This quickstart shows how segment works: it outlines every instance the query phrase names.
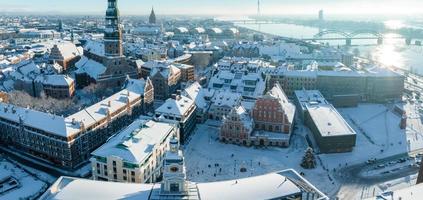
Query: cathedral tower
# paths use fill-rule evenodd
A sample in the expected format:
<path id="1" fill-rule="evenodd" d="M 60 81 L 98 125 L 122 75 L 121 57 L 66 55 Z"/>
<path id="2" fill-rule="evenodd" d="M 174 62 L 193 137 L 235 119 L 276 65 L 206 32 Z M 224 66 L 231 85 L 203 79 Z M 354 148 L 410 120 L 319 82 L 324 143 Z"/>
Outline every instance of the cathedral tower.
<path id="1" fill-rule="evenodd" d="M 119 11 L 118 7 L 117 6 L 117 1 L 119 0 L 108 0 L 108 7 L 106 13 L 106 22 L 104 36 L 104 40 L 105 56 L 110 57 L 119 57 L 123 56 L 122 37 L 122 28 L 120 24 Z"/>
<path id="2" fill-rule="evenodd" d="M 154 10 L 154 8 L 152 8 L 149 18 L 149 24 L 156 24 L 156 16 Z"/>

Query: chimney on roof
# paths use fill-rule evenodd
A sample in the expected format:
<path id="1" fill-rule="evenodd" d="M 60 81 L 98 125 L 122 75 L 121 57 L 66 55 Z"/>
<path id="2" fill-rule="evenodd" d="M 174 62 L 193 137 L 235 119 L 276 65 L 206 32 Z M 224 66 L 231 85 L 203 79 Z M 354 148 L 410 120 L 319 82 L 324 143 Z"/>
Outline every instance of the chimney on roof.
<path id="1" fill-rule="evenodd" d="M 84 122 L 80 121 L 79 124 L 80 129 L 81 131 L 85 131 L 85 126 Z"/>
<path id="2" fill-rule="evenodd" d="M 172 94 L 171 98 L 175 100 L 177 100 L 177 94 Z"/>
<path id="3" fill-rule="evenodd" d="M 108 101 L 108 107 L 111 107 L 111 101 Z"/>

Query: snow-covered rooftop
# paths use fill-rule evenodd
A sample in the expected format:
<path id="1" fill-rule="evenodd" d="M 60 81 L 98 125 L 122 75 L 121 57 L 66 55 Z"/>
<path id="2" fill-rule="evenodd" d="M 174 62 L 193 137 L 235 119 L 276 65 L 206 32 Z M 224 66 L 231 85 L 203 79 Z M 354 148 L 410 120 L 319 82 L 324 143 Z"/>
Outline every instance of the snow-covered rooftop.
<path id="1" fill-rule="evenodd" d="M 398 190 L 394 191 L 385 192 L 382 194 L 375 197 L 369 198 L 367 200 L 414 200 L 420 200 L 423 196 L 423 184 L 416 184 L 418 185 L 413 185 L 413 186 Z"/>
<path id="2" fill-rule="evenodd" d="M 194 105 L 195 107 L 195 102 L 189 98 L 184 96 L 178 96 L 176 99 L 168 98 L 163 105 L 156 109 L 156 113 L 161 114 L 169 114 L 175 116 L 181 117 L 185 115 L 191 110 Z"/>
<path id="3" fill-rule="evenodd" d="M 222 106 L 235 107 L 241 100 L 241 96 L 240 94 L 227 91 L 220 91 L 216 93 L 215 94 L 211 101 L 212 101 L 212 104 L 216 106 Z"/>
<path id="4" fill-rule="evenodd" d="M 327 137 L 335 136 L 350 135 L 355 135 L 356 133 L 338 112 L 331 104 L 321 104 L 317 105 L 307 105 L 307 110 L 316 126 L 322 136 Z"/>
<path id="5" fill-rule="evenodd" d="M 150 194 L 153 189 L 160 187 L 160 185 L 148 184 L 131 184 L 127 183 L 107 182 L 97 181 L 86 179 L 75 178 L 67 177 L 60 177 L 50 188 L 46 193 L 42 195 L 40 199 L 45 200 L 64 200 L 87 199 L 91 199 L 114 200 L 118 199 L 135 200 L 144 200 L 149 199 Z"/>
<path id="6" fill-rule="evenodd" d="M 254 200 L 261 199 L 274 199 L 288 196 L 296 194 L 301 194 L 301 190 L 289 179 L 282 175 L 278 173 L 273 173 L 254 177 L 228 181 L 205 183 L 201 183 L 197 185 L 201 199 L 213 200 L 232 199 Z"/>
<path id="7" fill-rule="evenodd" d="M 102 101 L 65 118 L 51 114 L 37 111 L 35 110 L 19 107 L 0 102 L 0 118 L 6 119 L 18 123 L 22 123 L 26 126 L 42 130 L 48 133 L 65 137 L 71 136 L 82 131 L 83 128 L 86 128 L 106 118 L 108 113 L 113 113 L 126 106 L 128 101 L 133 102 L 142 95 L 140 88 L 142 88 L 146 81 L 141 80 L 133 81 L 129 80 L 126 88 Z"/>
<path id="8" fill-rule="evenodd" d="M 180 73 L 181 70 L 177 67 L 172 64 L 165 62 L 160 62 L 155 61 L 151 62 L 147 62 L 144 66 L 151 68 L 150 76 L 152 77 L 159 73 L 160 73 L 162 77 L 168 78 L 174 75 L 175 74 Z"/>
<path id="9" fill-rule="evenodd" d="M 37 80 L 43 83 L 43 84 L 57 86 L 69 86 L 73 84 L 74 82 L 74 78 L 73 80 L 70 76 L 64 75 L 43 75 L 45 76 L 41 76 L 37 77 Z"/>
<path id="10" fill-rule="evenodd" d="M 253 131 L 253 121 L 250 115 L 244 107 L 240 105 L 238 105 L 232 109 L 230 114 L 228 115 L 230 116 L 233 114 L 237 114 L 235 115 L 239 116 L 240 120 L 243 124 L 244 127 L 251 132 Z M 229 118 L 225 119 L 228 120 L 232 120 Z"/>
<path id="11" fill-rule="evenodd" d="M 160 144 L 168 138 L 174 129 L 174 125 L 167 123 L 141 120 L 137 120 L 134 122 L 125 129 L 112 138 L 106 143 L 102 146 L 95 150 L 92 154 L 94 156 L 98 156 L 106 158 L 110 156 L 114 156 L 120 158 L 125 162 L 139 165 L 143 163 L 145 159 L 149 157 L 153 151 L 156 145 Z"/>
<path id="12" fill-rule="evenodd" d="M 76 68 L 77 68 L 76 73 L 85 73 L 89 75 L 91 77 L 95 79 L 97 79 L 99 75 L 103 74 L 106 70 L 107 68 L 102 64 L 86 57 L 84 56 L 82 56 L 80 60 L 75 64 Z"/>
<path id="13" fill-rule="evenodd" d="M 290 123 L 293 123 L 294 118 L 296 110 L 296 109 L 295 105 L 290 102 L 288 98 L 284 92 L 282 88 L 279 84 L 275 84 L 275 86 L 270 90 L 268 92 L 265 96 L 265 99 L 267 95 L 272 97 L 278 99 L 280 104 L 282 107 Z"/>
<path id="14" fill-rule="evenodd" d="M 84 51 L 85 50 L 91 53 L 95 54 L 99 56 L 104 56 L 105 54 L 104 43 L 102 41 L 92 40 L 88 40 L 84 47 Z"/>
<path id="15" fill-rule="evenodd" d="M 133 102 L 140 97 L 143 93 L 145 84 L 145 80 L 137 80 L 129 79 L 126 84 L 126 88 L 115 94 L 97 103 L 74 114 L 67 117 L 67 134 L 71 135 L 80 131 L 82 125 L 86 128 L 93 125 L 98 122 L 106 118 L 107 118 L 109 112 L 111 114 L 118 111 L 122 108 L 126 106 L 128 102 Z"/>
<path id="16" fill-rule="evenodd" d="M 64 60 L 65 60 L 76 57 L 76 56 L 80 56 L 83 54 L 83 50 L 81 47 L 77 47 L 74 43 L 66 41 L 57 41 L 54 45 L 53 49 L 54 48 L 57 48 L 59 51 Z"/>
<path id="17" fill-rule="evenodd" d="M 42 130 L 51 134 L 57 134 L 65 136 L 66 130 L 65 118 L 61 117 L 51 114 L 25 108 L 15 106 L 1 102 L 0 103 L 0 118 L 9 120 L 17 123 L 21 123 L 26 126 Z"/>
<path id="18" fill-rule="evenodd" d="M 206 93 L 205 90 L 207 89 L 202 88 L 202 86 L 197 82 L 195 82 L 193 83 L 184 89 L 183 94 L 184 95 L 192 100 L 194 100 L 197 107 L 202 109 L 206 109 L 209 104 L 207 102 L 205 98 L 206 97 Z"/>
<path id="19" fill-rule="evenodd" d="M 245 200 L 270 199 L 277 199 L 283 197 L 289 197 L 293 195 L 297 195 L 301 196 L 303 192 L 301 188 L 303 186 L 314 192 L 316 197 L 323 200 L 328 198 L 302 178 L 293 170 L 286 170 L 284 171 L 258 176 L 233 180 L 217 182 L 201 183 L 190 183 L 197 186 L 198 190 L 198 197 L 191 197 L 195 199 L 218 200 L 224 200 L 241 199 Z M 113 200 L 117 199 L 134 200 L 148 200 L 154 198 L 162 199 L 160 195 L 156 196 L 150 195 L 161 190 L 161 184 L 135 184 L 97 181 L 86 179 L 66 177 L 61 177 L 39 198 L 42 200 L 60 200 L 87 199 L 96 199 Z M 303 185 L 297 186 L 297 179 L 301 179 Z M 182 195 L 172 197 L 175 199 L 184 199 Z M 163 196 L 163 199 L 169 199 L 169 196 Z"/>
<path id="20" fill-rule="evenodd" d="M 265 88 L 265 82 L 262 76 L 258 73 L 251 73 L 237 72 L 233 73 L 227 70 L 220 70 L 217 74 L 212 77 L 209 82 L 209 88 L 217 89 L 222 90 L 229 90 L 234 93 L 239 93 L 244 97 L 251 98 L 255 98 L 259 96 L 263 95 Z"/>
<path id="21" fill-rule="evenodd" d="M 304 111 L 306 109 L 306 105 L 311 104 L 309 105 L 324 104 L 329 104 L 327 101 L 320 92 L 321 91 L 315 90 L 296 90 L 294 92 L 298 102 L 301 104 L 301 109 Z"/>

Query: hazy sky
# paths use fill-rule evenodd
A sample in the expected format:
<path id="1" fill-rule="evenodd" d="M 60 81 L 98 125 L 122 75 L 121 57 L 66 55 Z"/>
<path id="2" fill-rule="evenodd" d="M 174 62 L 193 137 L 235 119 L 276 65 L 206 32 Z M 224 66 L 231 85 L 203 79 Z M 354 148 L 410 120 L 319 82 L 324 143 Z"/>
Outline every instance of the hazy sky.
<path id="1" fill-rule="evenodd" d="M 264 15 L 305 14 L 315 14 L 320 9 L 324 9 L 326 14 L 410 14 L 423 13 L 423 0 L 261 0 L 261 10 Z M 119 0 L 119 5 L 122 15 L 147 15 L 153 5 L 157 13 L 165 15 L 167 14 L 218 15 L 249 15 L 257 13 L 257 0 Z M 49 13 L 56 12 L 72 14 L 100 14 L 104 13 L 107 0 L 0 0 L 0 12 L 32 12 Z"/>

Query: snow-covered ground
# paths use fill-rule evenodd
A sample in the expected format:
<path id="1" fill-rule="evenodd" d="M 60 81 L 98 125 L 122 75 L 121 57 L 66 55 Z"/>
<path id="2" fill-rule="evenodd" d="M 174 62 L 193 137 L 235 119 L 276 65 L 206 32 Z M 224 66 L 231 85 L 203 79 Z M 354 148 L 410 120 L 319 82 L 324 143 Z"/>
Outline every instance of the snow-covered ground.
<path id="1" fill-rule="evenodd" d="M 49 186 L 49 183 L 45 181 L 53 178 L 40 172 L 35 171 L 29 169 L 25 167 L 25 170 L 21 167 L 5 159 L 0 156 L 0 180 L 1 180 L 7 177 L 11 177 L 17 180 L 19 186 L 7 191 L 0 193 L 0 199 L 14 200 L 15 199 L 34 199 L 44 192 Z M 37 173 L 37 177 L 36 177 L 28 173 Z"/>
<path id="2" fill-rule="evenodd" d="M 277 147 L 261 148 L 247 147 L 221 143 L 217 140 L 218 136 L 218 129 L 214 126 L 210 126 L 206 123 L 198 126 L 188 145 L 186 145 L 184 151 L 186 163 L 188 179 L 192 181 L 198 182 L 219 181 L 259 175 L 283 170 L 289 168 L 295 169 L 299 172 L 304 172 L 306 178 L 314 184 L 321 190 L 326 193 L 330 193 L 336 190 L 336 185 L 329 178 L 328 172 L 323 169 L 319 163 L 317 168 L 312 170 L 306 170 L 299 166 L 307 146 L 306 141 L 300 132 L 293 135 L 292 142 L 289 148 L 275 148 Z M 245 173 L 240 172 L 240 168 L 247 168 Z M 301 131 L 306 129 L 297 129 Z"/>
<path id="3" fill-rule="evenodd" d="M 362 163 L 374 158 L 380 159 L 399 154 L 405 153 L 423 148 L 423 136 L 421 131 L 423 127 L 419 117 L 416 118 L 416 110 L 410 105 L 405 105 L 408 115 L 408 126 L 406 130 L 401 130 L 399 126 L 401 120 L 399 116 L 391 111 L 391 109 L 383 105 L 377 104 L 362 104 L 355 108 L 349 108 L 337 109 L 341 114 L 354 129 L 357 133 L 357 140 L 356 145 L 353 151 L 348 153 L 330 154 L 324 154 L 320 155 L 323 161 L 330 169 L 339 167 L 341 165 L 350 164 L 348 165 Z"/>
<path id="4" fill-rule="evenodd" d="M 221 143 L 217 140 L 219 129 L 213 121 L 198 126 L 189 143 L 184 148 L 187 169 L 188 179 L 196 182 L 217 181 L 253 176 L 281 170 L 289 168 L 293 168 L 299 172 L 304 172 L 307 179 L 321 190 L 327 194 L 332 195 L 337 191 L 339 183 L 332 181 L 332 169 L 339 169 L 347 165 L 360 164 L 374 158 L 380 159 L 395 155 L 402 154 L 423 148 L 423 136 L 419 130 L 423 130 L 418 112 L 413 105 L 406 104 L 404 107 L 408 115 L 408 126 L 406 130 L 401 130 L 399 125 L 401 120 L 400 116 L 392 112 L 390 108 L 384 105 L 376 104 L 361 104 L 357 107 L 337 109 L 346 120 L 357 132 L 357 143 L 353 151 L 348 153 L 328 154 L 321 154 L 317 156 L 321 159 L 316 169 L 310 170 L 303 169 L 300 165 L 301 160 L 307 147 L 307 143 L 304 136 L 308 133 L 311 137 L 309 129 L 298 123 L 289 148 L 278 148 L 274 147 L 264 148 L 247 147 Z M 248 169 L 243 173 L 239 171 L 241 167 Z M 377 170 L 369 173 L 377 173 Z M 330 169 L 329 173 L 326 169 Z"/>

